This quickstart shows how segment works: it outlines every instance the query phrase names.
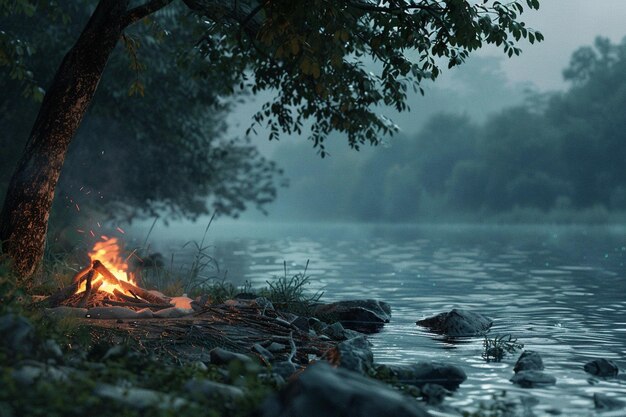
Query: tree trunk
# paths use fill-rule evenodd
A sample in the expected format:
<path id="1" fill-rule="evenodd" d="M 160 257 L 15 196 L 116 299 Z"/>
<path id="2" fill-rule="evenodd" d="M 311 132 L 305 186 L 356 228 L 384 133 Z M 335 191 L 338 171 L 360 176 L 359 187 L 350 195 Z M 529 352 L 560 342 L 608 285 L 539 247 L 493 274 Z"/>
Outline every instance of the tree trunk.
<path id="1" fill-rule="evenodd" d="M 76 43 L 64 58 L 46 94 L 22 156 L 11 179 L 0 218 L 0 239 L 3 251 L 12 261 L 15 272 L 22 278 L 32 275 L 43 257 L 49 213 L 55 189 L 69 144 L 79 125 L 95 92 L 108 59 L 122 33 L 125 25 L 124 17 L 129 0 L 101 0 L 92 15 Z"/>

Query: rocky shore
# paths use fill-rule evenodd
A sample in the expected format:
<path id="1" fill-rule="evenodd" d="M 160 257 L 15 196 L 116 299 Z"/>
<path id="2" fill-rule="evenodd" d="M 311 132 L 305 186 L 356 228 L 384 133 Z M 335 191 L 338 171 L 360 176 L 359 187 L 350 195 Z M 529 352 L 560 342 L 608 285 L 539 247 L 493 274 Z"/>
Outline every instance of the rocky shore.
<path id="1" fill-rule="evenodd" d="M 391 320 L 391 306 L 378 300 L 360 300 L 323 304 L 279 306 L 262 297 L 243 296 L 215 305 L 201 305 L 188 310 L 173 308 L 165 315 L 112 307 L 87 309 L 60 307 L 39 312 L 6 307 L 0 318 L 0 383 L 0 416 L 53 415 L 175 415 L 179 417 L 205 415 L 257 416 L 261 417 L 282 416 L 417 416 L 440 415 L 490 416 L 505 415 L 486 410 L 469 413 L 447 406 L 445 400 L 467 379 L 466 372 L 456 365 L 437 361 L 398 365 L 377 364 L 366 334 L 378 330 Z M 487 334 L 494 320 L 472 311 L 456 309 L 416 322 L 433 333 L 453 338 Z M 557 384 L 538 352 L 523 349 L 514 367 L 510 383 L 529 389 Z M 618 367 L 608 359 L 595 359 L 581 365 L 581 370 L 596 378 L 615 378 L 619 372 Z M 620 410 L 626 406 L 624 400 L 597 393 L 593 399 L 597 410 Z M 489 347 L 491 355 L 513 353 L 522 346 L 502 339 Z"/>

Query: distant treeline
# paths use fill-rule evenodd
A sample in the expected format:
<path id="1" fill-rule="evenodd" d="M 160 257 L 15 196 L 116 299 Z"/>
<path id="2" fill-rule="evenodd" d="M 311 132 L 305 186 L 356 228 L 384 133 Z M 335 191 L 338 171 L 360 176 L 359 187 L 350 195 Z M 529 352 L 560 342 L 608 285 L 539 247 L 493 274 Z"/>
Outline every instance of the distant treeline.
<path id="1" fill-rule="evenodd" d="M 342 160 L 326 165 L 324 172 L 312 173 L 302 169 L 290 170 L 289 163 L 299 164 L 293 148 L 288 148 L 279 155 L 279 163 L 286 166 L 287 175 L 297 171 L 302 177 L 290 178 L 297 195 L 307 201 L 309 212 L 355 220 L 398 221 L 429 220 L 466 214 L 469 220 L 476 220 L 477 216 L 490 216 L 516 212 L 543 213 L 558 211 L 626 211 L 626 39 L 617 45 L 598 37 L 594 46 L 581 48 L 572 55 L 570 65 L 563 73 L 570 86 L 566 92 L 531 95 L 523 105 L 506 109 L 490 117 L 482 124 L 476 124 L 466 116 L 442 114 L 431 119 L 416 137 L 393 137 L 388 148 L 375 150 L 364 162 Z"/>

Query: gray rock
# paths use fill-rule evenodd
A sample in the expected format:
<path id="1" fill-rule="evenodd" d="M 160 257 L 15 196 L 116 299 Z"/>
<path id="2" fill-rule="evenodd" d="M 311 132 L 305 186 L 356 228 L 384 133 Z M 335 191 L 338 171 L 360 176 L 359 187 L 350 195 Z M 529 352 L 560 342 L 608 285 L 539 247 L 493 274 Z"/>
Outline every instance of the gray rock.
<path id="1" fill-rule="evenodd" d="M 516 373 L 510 380 L 512 382 L 524 388 L 529 388 L 542 387 L 550 385 L 554 385 L 556 382 L 556 378 L 542 371 L 534 370 L 524 370 Z"/>
<path id="2" fill-rule="evenodd" d="M 242 389 L 234 386 L 228 385 L 205 379 L 193 379 L 184 384 L 184 389 L 192 395 L 206 397 L 219 397 L 229 399 L 235 399 L 243 397 L 244 393 Z"/>
<path id="3" fill-rule="evenodd" d="M 353 300 L 343 301 L 327 304 L 321 304 L 316 306 L 314 310 L 313 315 L 325 321 L 338 321 L 342 323 L 344 327 L 352 329 L 366 331 L 379 329 L 385 323 L 389 323 L 391 316 L 391 309 L 389 304 L 381 301 L 370 299 L 364 300 Z"/>
<path id="4" fill-rule="evenodd" d="M 136 311 L 124 307 L 115 306 L 111 307 L 94 307 L 87 310 L 85 317 L 89 318 L 98 319 L 137 319 L 138 315 Z"/>
<path id="5" fill-rule="evenodd" d="M 309 318 L 301 316 L 298 316 L 292 320 L 291 324 L 299 329 L 304 332 L 308 332 L 310 328 L 309 323 Z"/>
<path id="6" fill-rule="evenodd" d="M 379 365 L 376 372 L 388 374 L 402 383 L 422 387 L 428 384 L 437 384 L 449 390 L 455 390 L 468 378 L 463 369 L 455 365 L 448 364 L 437 362 L 417 362 L 419 363 L 407 365 Z"/>
<path id="7" fill-rule="evenodd" d="M 334 340 L 345 340 L 346 338 L 345 330 L 343 326 L 340 322 L 336 322 L 326 327 L 322 332 L 325 336 L 326 335 Z"/>
<path id="8" fill-rule="evenodd" d="M 268 350 L 259 344 L 257 343 L 253 345 L 252 350 L 260 355 L 266 362 L 270 362 L 274 360 L 274 355 Z"/>
<path id="9" fill-rule="evenodd" d="M 218 365 L 227 364 L 233 361 L 237 360 L 243 363 L 252 363 L 252 359 L 248 356 L 242 354 L 236 353 L 226 350 L 222 348 L 214 348 L 209 352 L 210 362 L 211 364 Z"/>
<path id="10" fill-rule="evenodd" d="M 273 311 L 274 309 L 272 302 L 265 297 L 259 297 L 255 299 L 254 300 L 254 304 L 260 309 L 264 311 Z"/>
<path id="11" fill-rule="evenodd" d="M 612 361 L 602 358 L 598 359 L 595 359 L 589 362 L 584 365 L 584 370 L 589 373 L 596 376 L 603 377 L 613 377 L 618 375 L 619 369 L 617 365 Z"/>
<path id="12" fill-rule="evenodd" d="M 516 373 L 520 371 L 532 370 L 543 371 L 544 367 L 541 356 L 537 352 L 531 351 L 523 351 L 516 363 L 514 367 L 514 372 Z"/>
<path id="13" fill-rule="evenodd" d="M 188 365 L 192 368 L 203 372 L 208 370 L 208 366 L 203 362 L 199 360 L 197 360 L 192 362 Z"/>
<path id="14" fill-rule="evenodd" d="M 98 384 L 94 390 L 94 395 L 105 399 L 114 401 L 121 404 L 132 408 L 141 410 L 149 407 L 153 407 L 161 409 L 173 410 L 177 410 L 187 404 L 187 400 L 156 391 L 147 389 L 132 387 L 123 387 L 107 384 Z"/>
<path id="15" fill-rule="evenodd" d="M 331 349 L 329 354 L 331 362 L 340 367 L 363 374 L 367 374 L 373 367 L 373 354 L 371 350 L 371 344 L 364 335 L 344 341 L 338 344 L 335 348 Z"/>
<path id="16" fill-rule="evenodd" d="M 283 361 L 281 362 L 277 362 L 272 364 L 272 373 L 279 375 L 283 378 L 286 379 L 292 376 L 298 369 L 294 363 L 287 361 Z"/>
<path id="17" fill-rule="evenodd" d="M 195 312 L 193 309 L 187 309 L 176 307 L 171 307 L 169 308 L 162 309 L 153 313 L 154 317 L 159 318 L 177 318 L 187 316 Z"/>
<path id="18" fill-rule="evenodd" d="M 446 389 L 442 386 L 438 384 L 426 383 L 421 389 L 422 395 L 427 404 L 436 406 L 442 404 L 446 396 L 452 393 Z"/>
<path id="19" fill-rule="evenodd" d="M 279 343 L 275 342 L 271 342 L 270 344 L 265 347 L 268 351 L 272 352 L 272 353 L 285 351 L 287 348 L 288 347 L 284 344 Z"/>
<path id="20" fill-rule="evenodd" d="M 40 379 L 48 381 L 68 381 L 68 375 L 63 371 L 57 368 L 40 363 L 29 361 L 30 362 L 19 366 L 11 372 L 12 378 L 20 385 L 26 386 L 31 385 Z"/>
<path id="21" fill-rule="evenodd" d="M 258 414 L 263 417 L 323 417 L 378 417 L 383 416 L 406 417 L 426 417 L 430 414 L 413 398 L 406 396 L 382 383 L 359 375 L 344 369 L 336 369 L 323 362 L 317 362 L 309 367 L 296 378 L 291 381 L 278 393 L 271 396 L 261 405 Z"/>
<path id="22" fill-rule="evenodd" d="M 153 311 L 149 308 L 145 308 L 140 310 L 139 310 L 135 313 L 137 313 L 137 317 L 135 318 L 152 318 L 155 316 L 154 315 Z"/>
<path id="23" fill-rule="evenodd" d="M 35 329 L 28 319 L 18 315 L 10 313 L 0 317 L 0 342 L 0 346 L 7 348 L 10 355 L 17 355 L 19 354 L 26 355 L 30 354 L 34 350 L 36 338 L 35 333 Z"/>
<path id="24" fill-rule="evenodd" d="M 417 321 L 416 324 L 427 328 L 432 332 L 452 337 L 464 337 L 480 335 L 486 332 L 492 326 L 493 322 L 491 319 L 479 313 L 463 309 L 454 309 L 449 312 L 438 314 L 432 317 Z"/>
<path id="25" fill-rule="evenodd" d="M 596 409 L 605 410 L 614 410 L 623 408 L 626 406 L 626 402 L 617 399 L 600 393 L 594 393 L 593 399 Z"/>
<path id="26" fill-rule="evenodd" d="M 45 308 L 44 313 L 46 316 L 59 319 L 62 318 L 70 317 L 79 318 L 84 318 L 86 315 L 88 310 L 85 308 L 77 308 L 65 306 L 58 306 L 60 307 L 49 308 Z"/>
<path id="27" fill-rule="evenodd" d="M 49 357 L 59 361 L 63 359 L 63 353 L 61 348 L 55 340 L 51 339 L 47 339 L 42 345 L 42 350 L 45 355 Z"/>

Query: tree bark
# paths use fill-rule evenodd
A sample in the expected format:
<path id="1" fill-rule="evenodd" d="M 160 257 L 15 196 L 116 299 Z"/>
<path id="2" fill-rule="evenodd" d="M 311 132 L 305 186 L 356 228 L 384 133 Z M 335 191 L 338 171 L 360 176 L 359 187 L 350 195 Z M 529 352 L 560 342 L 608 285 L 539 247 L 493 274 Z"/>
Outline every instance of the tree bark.
<path id="1" fill-rule="evenodd" d="M 10 181 L 4 205 L 0 217 L 0 239 L 3 251 L 12 260 L 14 271 L 22 278 L 32 275 L 43 257 L 49 213 L 66 152 L 94 94 L 108 59 L 124 29 L 128 0 L 101 0 L 92 15 L 76 43 L 64 58 L 46 94 L 22 156 Z"/>

